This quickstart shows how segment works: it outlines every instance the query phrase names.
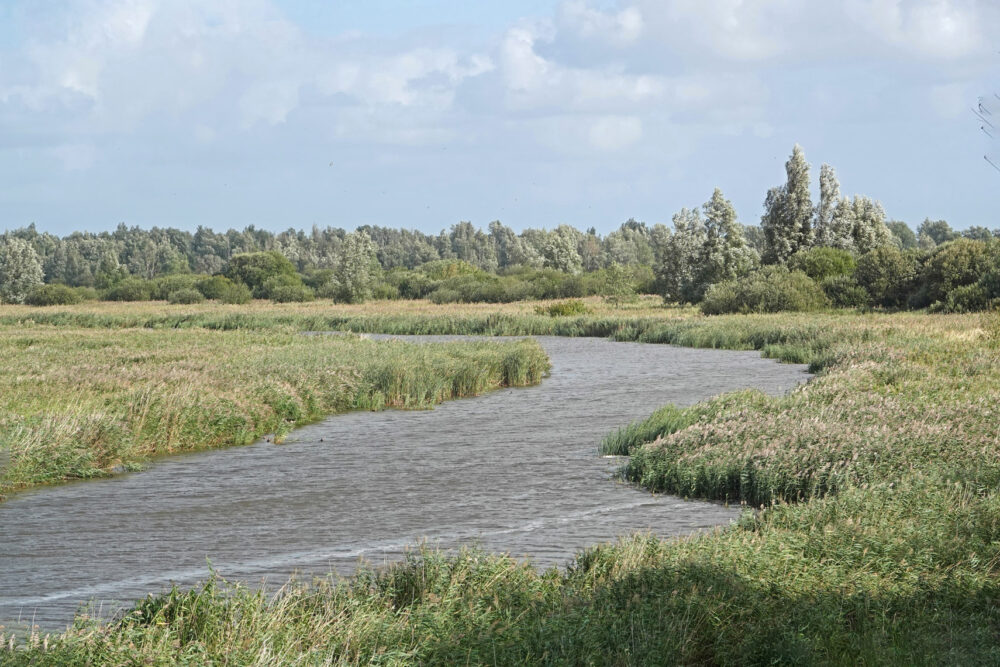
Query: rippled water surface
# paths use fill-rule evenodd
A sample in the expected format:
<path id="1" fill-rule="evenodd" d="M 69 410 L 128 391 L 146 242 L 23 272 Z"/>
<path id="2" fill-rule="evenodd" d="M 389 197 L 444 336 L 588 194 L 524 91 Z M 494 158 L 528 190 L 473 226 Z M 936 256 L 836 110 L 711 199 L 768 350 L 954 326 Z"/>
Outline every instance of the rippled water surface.
<path id="1" fill-rule="evenodd" d="M 143 473 L 26 492 L 0 504 L 0 625 L 30 621 L 54 629 L 67 624 L 78 606 L 91 601 L 106 613 L 119 600 L 131 600 L 175 582 L 190 586 L 207 576 L 207 558 L 222 576 L 253 582 L 283 582 L 291 572 L 351 572 L 361 556 L 374 564 L 399 558 L 406 547 L 422 540 L 445 547 L 476 542 L 489 549 L 528 557 L 540 565 L 562 564 L 580 548 L 641 530 L 668 537 L 728 522 L 738 511 L 720 505 L 651 495 L 612 479 L 620 460 L 600 458 L 595 451 L 602 435 L 667 403 L 688 404 L 722 392 L 753 386 L 776 395 L 807 379 L 804 368 L 763 359 L 755 352 L 700 350 L 593 339 L 539 337 L 553 363 L 552 375 L 537 387 L 501 390 L 481 397 L 448 402 L 430 411 L 343 414 L 295 431 L 281 447 L 266 443 L 164 459 Z"/>

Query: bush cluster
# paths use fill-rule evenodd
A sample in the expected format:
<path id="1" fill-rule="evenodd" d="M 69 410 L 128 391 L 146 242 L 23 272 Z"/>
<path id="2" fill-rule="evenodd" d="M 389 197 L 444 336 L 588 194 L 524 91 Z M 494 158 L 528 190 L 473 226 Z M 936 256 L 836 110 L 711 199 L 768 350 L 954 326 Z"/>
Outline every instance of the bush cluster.
<path id="1" fill-rule="evenodd" d="M 167 300 L 171 304 L 194 304 L 203 302 L 205 298 L 203 294 L 197 290 L 192 288 L 182 288 L 170 293 Z"/>
<path id="2" fill-rule="evenodd" d="M 817 282 L 801 271 L 792 271 L 780 266 L 767 266 L 751 274 L 744 279 L 718 283 L 709 287 L 701 304 L 701 309 L 705 314 L 742 313 L 769 313 L 785 311 L 813 311 L 829 306 L 829 301 Z"/>
<path id="3" fill-rule="evenodd" d="M 25 301 L 28 305 L 37 306 L 68 305 L 76 304 L 93 297 L 93 290 L 86 288 L 72 288 L 62 284 L 37 285 L 27 294 Z"/>
<path id="4" fill-rule="evenodd" d="M 777 310 L 811 310 L 826 305 L 815 297 L 816 292 L 802 277 L 819 286 L 829 305 L 851 308 L 927 308 L 935 312 L 968 313 L 988 310 L 1000 302 L 1000 241 L 959 238 L 945 243 L 929 251 L 902 250 L 894 246 L 878 247 L 856 258 L 846 251 L 829 248 L 813 248 L 792 256 L 786 265 L 791 271 L 774 266 L 764 267 L 743 280 L 720 283 L 710 288 L 701 304 L 701 310 L 707 314 L 737 312 L 770 312 Z"/>
<path id="5" fill-rule="evenodd" d="M 386 274 L 385 283 L 391 296 L 408 299 L 426 298 L 435 303 L 505 303 L 518 301 L 575 298 L 605 294 L 613 283 L 621 290 L 621 280 L 609 280 L 609 271 L 625 271 L 627 284 L 623 290 L 632 293 L 651 293 L 654 280 L 652 270 L 644 266 L 617 267 L 578 274 L 573 274 L 551 269 L 538 269 L 516 266 L 496 275 L 476 268 L 466 262 L 457 260 L 437 260 L 411 270 L 397 269 Z"/>

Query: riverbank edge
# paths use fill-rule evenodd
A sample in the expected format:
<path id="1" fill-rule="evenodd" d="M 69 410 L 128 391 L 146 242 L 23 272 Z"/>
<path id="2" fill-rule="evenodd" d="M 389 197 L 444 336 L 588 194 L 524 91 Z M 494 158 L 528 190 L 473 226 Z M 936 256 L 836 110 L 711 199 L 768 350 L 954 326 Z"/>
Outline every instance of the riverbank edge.
<path id="1" fill-rule="evenodd" d="M 256 607 L 274 623 L 287 611 L 323 596 L 324 618 L 342 618 L 347 603 L 365 606 L 334 632 L 300 645 L 304 630 L 284 615 L 286 655 L 327 655 L 354 664 L 390 656 L 405 662 L 446 663 L 450 660 L 503 656 L 512 661 L 592 660 L 596 657 L 635 664 L 659 657 L 660 662 L 729 664 L 771 662 L 938 662 L 989 663 L 998 657 L 997 567 L 1000 507 L 995 490 L 998 466 L 988 451 L 978 458 L 960 450 L 938 466 L 916 459 L 903 476 L 871 477 L 879 468 L 855 463 L 840 485 L 802 488 L 790 495 L 772 493 L 757 516 L 748 515 L 733 530 L 665 542 L 642 536 L 587 549 L 561 575 L 553 572 L 534 577 L 502 557 L 469 552 L 451 558 L 427 551 L 378 573 L 360 573 L 348 583 L 295 587 Z M 846 383 L 854 394 L 881 399 L 928 380 L 951 389 L 949 368 L 992 381 L 997 376 L 997 353 L 986 348 L 979 318 L 964 316 L 884 315 L 824 315 L 720 318 L 677 322 L 587 322 L 585 318 L 548 327 L 546 331 L 607 331 L 613 339 L 732 349 L 756 349 L 773 358 L 809 364 L 820 379 L 774 402 L 751 392 L 707 402 L 716 406 L 693 421 L 702 431 L 717 421 L 779 407 L 787 417 L 806 405 L 810 393 L 825 401 L 831 384 Z M 215 590 L 164 595 L 142 607 L 141 620 L 102 631 L 83 630 L 63 636 L 60 648 L 96 655 L 81 645 L 85 635 L 95 650 L 125 651 L 124 638 L 161 638 L 192 627 L 177 615 L 197 604 L 220 604 Z M 442 322 L 396 318 L 387 333 L 466 333 L 485 324 L 493 335 L 525 335 L 525 322 L 481 319 Z M 651 453 L 641 465 L 649 470 L 676 462 L 684 454 L 670 448 L 670 439 L 690 428 L 663 431 L 647 446 L 648 433 L 628 445 L 630 450 Z M 959 384 L 959 394 L 939 397 L 945 405 L 994 399 L 980 387 Z M 707 477 L 694 482 L 692 497 L 728 498 L 732 484 L 712 488 Z M 211 626 L 180 645 L 219 652 Z M 250 605 L 251 593 L 235 588 L 226 594 L 235 605 Z M 361 633 L 363 623 L 381 628 L 378 638 Z M 958 446 L 949 441 L 938 442 L 941 452 Z M 372 321 L 354 321 L 352 327 L 372 328 Z M 890 413 L 887 426 L 905 428 Z M 234 618 L 218 618 L 219 623 L 233 629 Z M 655 489 L 640 473 L 636 480 Z"/>
<path id="2" fill-rule="evenodd" d="M 0 502 L 20 492 L 42 487 L 111 477 L 129 472 L 136 472 L 159 459 L 180 454 L 252 444 L 266 437 L 277 444 L 292 430 L 334 415 L 354 411 L 377 411 L 390 408 L 417 409 L 430 408 L 447 400 L 471 397 L 509 387 L 534 386 L 549 374 L 551 365 L 542 348 L 533 341 L 493 341 L 503 353 L 492 359 L 485 349 L 477 350 L 473 344 L 465 346 L 461 355 L 447 357 L 453 365 L 429 363 L 421 357 L 420 370 L 437 374 L 430 383 L 407 383 L 407 377 L 418 370 L 402 362 L 398 368 L 388 365 L 370 369 L 372 377 L 359 376 L 352 384 L 344 384 L 336 396 L 322 400 L 313 395 L 285 394 L 273 387 L 267 402 L 249 406 L 249 412 L 241 418 L 239 430 L 224 438 L 212 438 L 213 430 L 205 428 L 203 440 L 169 452 L 144 453 L 103 467 L 89 468 L 85 474 L 56 477 L 39 482 L 11 479 L 3 475 L 5 468 L 0 468 Z M 198 414 L 212 423 L 232 421 L 232 414 Z M 11 458 L 9 451 L 5 449 L 0 452 L 8 466 Z M 437 383 L 436 391 L 428 392 L 427 385 Z M 275 386 L 282 382 L 281 376 L 272 378 Z M 109 329 L 110 333 L 129 329 Z"/>

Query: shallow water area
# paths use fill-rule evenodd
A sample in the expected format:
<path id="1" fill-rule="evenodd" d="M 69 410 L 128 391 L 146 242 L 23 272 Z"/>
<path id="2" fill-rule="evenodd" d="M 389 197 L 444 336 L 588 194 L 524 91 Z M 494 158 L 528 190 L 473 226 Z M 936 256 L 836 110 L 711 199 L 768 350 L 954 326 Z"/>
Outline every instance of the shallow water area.
<path id="1" fill-rule="evenodd" d="M 692 349 L 582 338 L 538 337 L 553 363 L 552 375 L 536 387 L 500 390 L 477 398 L 452 401 L 428 411 L 357 412 L 335 416 L 293 432 L 280 447 L 262 441 L 248 447 L 212 451 L 160 460 L 145 472 L 27 492 L 0 503 L 0 625 L 35 623 L 46 629 L 62 629 L 80 605 L 92 600 L 102 613 L 171 584 L 190 586 L 208 576 L 208 562 L 223 577 L 251 582 L 283 583 L 291 573 L 351 573 L 361 557 L 375 564 L 396 560 L 421 539 L 445 548 L 474 543 L 546 566 L 565 563 L 580 548 L 639 531 L 670 537 L 730 522 L 739 509 L 648 493 L 616 481 L 613 474 L 623 459 L 599 457 L 596 449 L 603 435 L 668 403 L 687 405 L 720 393 L 752 386 L 777 395 L 808 379 L 803 367 L 762 359 L 758 353 Z M 398 337 L 407 340 L 447 340 L 443 337 Z"/>

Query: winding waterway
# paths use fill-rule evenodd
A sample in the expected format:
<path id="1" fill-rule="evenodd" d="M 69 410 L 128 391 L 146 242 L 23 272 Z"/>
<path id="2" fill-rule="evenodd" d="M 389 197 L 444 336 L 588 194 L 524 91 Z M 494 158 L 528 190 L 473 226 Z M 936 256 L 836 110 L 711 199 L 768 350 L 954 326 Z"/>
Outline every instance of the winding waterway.
<path id="1" fill-rule="evenodd" d="M 336 416 L 295 431 L 281 447 L 262 442 L 247 447 L 198 453 L 161 460 L 142 473 L 24 492 L 0 504 L 0 625 L 34 624 L 57 630 L 69 622 L 79 605 L 90 602 L 104 615 L 117 604 L 173 584 L 192 585 L 208 576 L 208 561 L 221 576 L 256 583 L 281 583 L 292 573 L 351 572 L 361 557 L 375 564 L 400 558 L 406 549 L 422 540 L 444 547 L 477 543 L 487 549 L 527 557 L 541 566 L 564 563 L 580 548 L 641 530 L 668 537 L 729 522 L 739 511 L 716 504 L 653 495 L 613 480 L 620 460 L 600 458 L 595 451 L 602 435 L 667 403 L 690 404 L 719 393 L 750 387 L 779 395 L 808 378 L 803 367 L 762 359 L 758 353 L 692 349 L 581 338 L 540 337 L 553 363 L 552 375 L 536 387 L 500 390 L 481 397 L 448 402 L 430 411 L 359 412 Z"/>

